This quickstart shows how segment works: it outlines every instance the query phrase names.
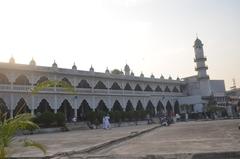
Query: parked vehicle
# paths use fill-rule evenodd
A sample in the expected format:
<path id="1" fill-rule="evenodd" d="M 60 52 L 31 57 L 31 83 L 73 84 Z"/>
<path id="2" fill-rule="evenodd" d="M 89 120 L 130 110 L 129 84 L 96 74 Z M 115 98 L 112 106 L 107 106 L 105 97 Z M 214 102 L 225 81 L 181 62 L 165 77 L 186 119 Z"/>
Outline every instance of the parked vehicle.
<path id="1" fill-rule="evenodd" d="M 159 118 L 161 126 L 168 126 L 169 124 L 166 116 L 159 116 Z"/>

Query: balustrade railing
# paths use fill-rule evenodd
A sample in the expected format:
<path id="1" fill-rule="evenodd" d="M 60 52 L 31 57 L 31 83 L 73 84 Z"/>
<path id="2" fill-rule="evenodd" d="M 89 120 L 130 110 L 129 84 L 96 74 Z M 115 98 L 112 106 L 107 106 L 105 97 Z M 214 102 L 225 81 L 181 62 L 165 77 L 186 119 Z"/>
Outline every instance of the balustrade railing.
<path id="1" fill-rule="evenodd" d="M 75 91 L 78 93 L 91 93 L 92 91 L 92 89 L 90 88 L 75 88 Z"/>
<path id="2" fill-rule="evenodd" d="M 123 90 L 111 90 L 110 88 L 109 93 L 112 94 L 123 94 Z"/>
<path id="3" fill-rule="evenodd" d="M 106 89 L 94 89 L 94 93 L 103 93 L 107 94 L 108 92 L 108 90 Z"/>
<path id="4" fill-rule="evenodd" d="M 13 85 L 13 90 L 22 91 L 27 91 L 28 92 L 32 90 L 32 86 L 30 85 Z"/>
<path id="5" fill-rule="evenodd" d="M 93 90 L 90 88 L 75 88 L 76 93 L 87 93 L 112 94 L 135 94 L 144 95 L 142 94 L 157 95 L 173 96 L 177 95 L 178 96 L 184 94 L 181 92 L 162 92 L 148 91 L 144 91 L 126 90 L 120 90 L 102 89 L 93 89 Z M 0 84 L 0 90 L 4 90 L 4 91 L 8 90 L 26 92 L 31 92 L 31 91 L 34 87 L 35 86 L 27 85 L 13 85 L 13 87 L 11 90 L 11 85 L 9 84 Z M 48 87 L 50 88 L 45 88 L 39 92 L 45 92 L 54 93 L 54 92 L 58 93 L 67 92 L 63 89 L 65 88 L 55 87 Z"/>
<path id="6" fill-rule="evenodd" d="M 7 90 L 11 89 L 11 85 L 7 84 L 0 84 L 0 89 L 3 90 Z"/>

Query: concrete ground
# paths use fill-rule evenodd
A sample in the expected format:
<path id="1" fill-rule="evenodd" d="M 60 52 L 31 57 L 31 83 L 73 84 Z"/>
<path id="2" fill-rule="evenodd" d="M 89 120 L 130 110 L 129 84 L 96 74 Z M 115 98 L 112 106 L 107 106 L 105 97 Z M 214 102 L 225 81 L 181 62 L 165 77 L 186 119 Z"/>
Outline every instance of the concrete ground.
<path id="1" fill-rule="evenodd" d="M 70 155 L 70 158 L 80 158 L 83 156 L 88 156 L 88 158 L 103 158 L 101 156 L 108 158 L 107 156 L 122 156 L 119 158 L 128 158 L 125 156 L 138 156 L 170 154 L 190 154 L 214 152 L 221 152 L 240 151 L 240 130 L 238 130 L 239 119 L 234 120 L 200 121 L 185 122 L 174 124 L 168 127 L 162 127 L 128 140 L 92 152 L 87 154 L 77 153 Z M 123 127 L 106 130 L 99 129 L 95 130 L 73 131 L 63 133 L 43 134 L 26 136 L 47 145 L 48 149 L 48 155 L 54 154 L 58 152 L 70 151 L 74 150 L 79 151 L 107 141 L 114 140 L 128 135 L 137 132 L 156 126 L 157 125 L 140 125 L 142 126 Z M 35 150 L 28 151 L 20 149 L 19 145 L 14 150 L 15 154 L 12 156 L 42 156 L 42 154 Z M 16 139 L 23 139 L 23 136 Z"/>
<path id="2" fill-rule="evenodd" d="M 96 151 L 93 155 L 100 156 L 144 156 L 148 155 L 179 154 L 195 154 L 199 153 L 220 152 L 225 152 L 240 151 L 240 131 L 238 127 L 240 120 L 218 120 L 216 121 L 188 122 L 174 124 L 169 127 L 162 127 L 148 133 L 132 139 L 123 143 L 104 149 L 100 151 Z"/>
<path id="3" fill-rule="evenodd" d="M 99 144 L 103 143 L 123 137 L 130 135 L 131 133 L 135 133 L 140 131 L 154 127 L 155 125 L 137 125 L 139 126 L 124 127 L 120 127 L 114 128 L 107 130 L 102 129 L 86 130 L 77 130 L 65 132 L 52 133 L 46 134 L 40 134 L 30 135 L 18 136 L 15 140 L 14 144 L 11 146 L 10 151 L 12 157 L 40 157 L 44 156 L 42 152 L 36 149 L 30 148 L 23 148 L 20 143 L 19 141 L 24 139 L 25 138 L 31 139 L 35 141 L 39 142 L 43 144 L 47 147 L 47 156 L 53 155 L 60 152 L 80 151 L 87 148 L 95 146 Z"/>

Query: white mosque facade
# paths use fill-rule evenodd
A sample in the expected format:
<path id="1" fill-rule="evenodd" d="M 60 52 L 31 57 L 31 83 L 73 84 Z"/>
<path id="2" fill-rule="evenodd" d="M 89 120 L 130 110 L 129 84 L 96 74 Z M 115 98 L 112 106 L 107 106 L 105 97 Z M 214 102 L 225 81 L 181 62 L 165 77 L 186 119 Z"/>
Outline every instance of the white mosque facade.
<path id="1" fill-rule="evenodd" d="M 210 80 L 207 71 L 208 67 L 204 64 L 207 58 L 204 55 L 202 42 L 197 38 L 194 44 L 195 59 L 197 75 L 181 79 L 177 78 L 176 80 L 170 77 L 166 79 L 162 76 L 158 79 L 152 75 L 149 79 L 142 74 L 140 76 L 136 76 L 131 72 L 130 67 L 126 65 L 122 74 L 111 74 L 108 69 L 103 73 L 95 72 L 92 66 L 89 71 L 84 71 L 78 70 L 75 64 L 69 69 L 59 68 L 54 60 L 52 67 L 37 66 L 33 58 L 29 64 L 16 64 L 14 58 L 9 59 L 9 63 L 0 62 L 0 109 L 8 111 L 10 116 L 14 116 L 20 108 L 19 107 L 25 103 L 24 111 L 34 114 L 38 112 L 51 111 L 53 112 L 64 111 L 69 119 L 75 116 L 79 117 L 84 111 L 86 106 L 95 109 L 106 109 L 110 110 L 113 108 L 121 107 L 121 109 L 126 110 L 132 109 L 136 110 L 141 108 L 154 110 L 155 113 L 183 113 L 180 105 L 189 104 L 193 106 L 193 112 L 203 112 L 207 102 L 206 98 L 213 94 L 217 100 L 219 105 L 225 106 L 225 88 L 223 80 Z M 74 87 L 76 93 L 67 92 L 58 86 L 46 88 L 40 91 L 36 94 L 32 94 L 31 91 L 37 84 L 47 80 L 65 81 Z"/>

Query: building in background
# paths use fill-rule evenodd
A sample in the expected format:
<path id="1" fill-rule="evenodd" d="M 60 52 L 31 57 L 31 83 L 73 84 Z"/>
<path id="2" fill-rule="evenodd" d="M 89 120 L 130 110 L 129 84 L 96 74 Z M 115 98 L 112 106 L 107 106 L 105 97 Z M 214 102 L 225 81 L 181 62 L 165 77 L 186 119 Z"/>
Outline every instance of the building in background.
<path id="1" fill-rule="evenodd" d="M 210 78 L 207 72 L 208 67 L 205 63 L 207 59 L 204 55 L 203 44 L 200 39 L 197 38 L 194 43 L 194 47 L 195 57 L 194 61 L 196 64 L 195 71 L 197 71 L 197 75 L 192 76 L 184 78 L 185 86 L 184 92 L 186 96 L 180 98 L 180 104 L 186 104 L 193 105 L 195 113 L 196 112 L 203 112 L 206 107 L 208 103 L 210 95 L 211 96 L 213 96 L 218 106 L 226 107 L 227 105 L 226 99 L 225 88 L 224 80 L 210 80 Z"/>
<path id="2" fill-rule="evenodd" d="M 197 38 L 194 43 L 195 60 L 197 75 L 184 78 L 181 81 L 180 78 L 174 79 L 170 77 L 166 78 L 163 77 L 157 78 L 153 75 L 145 78 L 143 73 L 139 76 L 135 76 L 127 64 L 124 68 L 124 74 L 121 70 L 119 74 L 112 74 L 108 69 L 103 73 L 95 72 L 93 66 L 87 71 L 78 70 L 75 64 L 69 69 L 59 68 L 55 60 L 51 67 L 37 66 L 33 58 L 28 65 L 24 64 L 17 64 L 12 56 L 8 63 L 0 63 L 0 107 L 2 111 L 7 111 L 10 116 L 14 116 L 20 110 L 23 112 L 30 112 L 33 114 L 42 113 L 46 111 L 59 112 L 63 112 L 69 121 L 75 116 L 82 120 L 85 115 L 85 111 L 89 109 L 106 111 L 111 110 L 147 110 L 154 114 L 164 113 L 168 115 L 175 114 L 180 114 L 184 112 L 180 106 L 185 104 L 193 106 L 191 112 L 198 113 L 202 113 L 207 105 L 209 97 L 213 95 L 219 106 L 226 107 L 225 85 L 223 80 L 211 80 L 207 72 L 208 67 L 205 63 L 207 59 L 204 54 L 202 41 Z M 40 83 L 48 80 L 54 80 L 63 81 L 74 87 L 76 94 L 66 92 L 61 88 L 56 86 L 47 88 L 39 92 L 35 95 L 31 95 L 31 89 Z M 25 105 L 24 109 L 20 109 L 21 105 Z"/>
<path id="3" fill-rule="evenodd" d="M 232 88 L 232 89 L 227 91 L 226 93 L 227 95 L 227 100 L 229 112 L 231 112 L 233 116 L 239 116 L 240 114 L 240 88 L 238 88 L 235 86 L 233 87 Z"/>

